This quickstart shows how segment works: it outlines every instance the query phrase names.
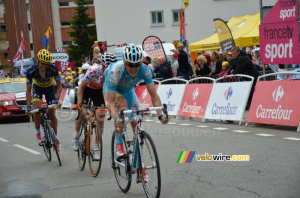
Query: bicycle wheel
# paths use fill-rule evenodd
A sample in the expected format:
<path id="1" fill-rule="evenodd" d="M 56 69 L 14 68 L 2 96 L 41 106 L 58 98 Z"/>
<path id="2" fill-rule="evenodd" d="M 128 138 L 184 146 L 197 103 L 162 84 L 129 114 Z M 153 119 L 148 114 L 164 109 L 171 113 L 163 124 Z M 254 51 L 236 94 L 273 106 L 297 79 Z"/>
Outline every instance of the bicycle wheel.
<path id="1" fill-rule="evenodd" d="M 59 166 L 63 165 L 61 163 L 61 162 L 59 154 L 57 149 L 57 145 L 56 140 L 58 141 L 55 136 L 54 130 L 53 129 L 50 123 L 50 121 L 48 121 L 47 124 L 47 126 L 49 130 L 48 130 L 50 134 L 52 141 L 52 145 L 54 149 L 57 156 L 58 162 L 59 162 Z"/>
<path id="2" fill-rule="evenodd" d="M 143 167 L 138 169 L 139 171 L 143 187 L 144 190 L 147 197 L 155 198 L 160 197 L 161 187 L 161 178 L 160 167 L 159 163 L 158 156 L 154 143 L 150 135 L 145 132 L 141 132 L 143 133 L 140 135 L 141 141 L 141 145 L 138 153 L 139 163 L 139 167 Z"/>
<path id="3" fill-rule="evenodd" d="M 42 138 L 43 140 L 43 144 L 42 142 L 43 149 L 48 160 L 49 161 L 51 161 L 51 141 L 49 137 L 49 134 L 48 127 L 43 127 L 44 131 L 44 137 Z"/>
<path id="4" fill-rule="evenodd" d="M 92 126 L 92 130 L 90 132 L 89 144 L 88 155 L 89 168 L 90 172 L 93 177 L 97 177 L 100 171 L 102 160 L 102 136 L 100 135 L 101 133 L 97 130 L 96 126 Z"/>
<path id="5" fill-rule="evenodd" d="M 111 157 L 112 162 L 112 166 L 117 183 L 122 192 L 126 193 L 130 189 L 131 183 L 132 174 L 128 156 L 118 160 L 119 163 L 118 164 L 115 160 L 115 154 L 116 150 L 115 143 L 115 132 L 113 132 L 111 145 L 111 149 L 112 159 Z M 125 142 L 125 139 L 123 135 L 123 142 Z M 125 147 L 127 154 L 127 148 Z"/>
<path id="6" fill-rule="evenodd" d="M 86 161 L 86 157 L 85 146 L 86 142 L 85 135 L 87 132 L 87 127 L 85 123 L 84 123 L 82 127 L 81 128 L 79 139 L 78 142 L 79 140 L 79 147 L 77 153 L 79 169 L 82 171 L 84 169 Z"/>

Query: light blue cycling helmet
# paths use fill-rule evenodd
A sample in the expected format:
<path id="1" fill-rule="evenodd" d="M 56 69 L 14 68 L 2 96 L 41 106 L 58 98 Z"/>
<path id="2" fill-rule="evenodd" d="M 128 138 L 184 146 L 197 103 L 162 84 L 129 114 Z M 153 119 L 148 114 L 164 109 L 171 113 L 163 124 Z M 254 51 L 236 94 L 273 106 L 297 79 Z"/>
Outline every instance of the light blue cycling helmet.
<path id="1" fill-rule="evenodd" d="M 142 49 L 139 47 L 133 44 L 130 44 L 126 46 L 123 51 L 123 56 L 124 64 L 128 66 L 134 67 L 138 67 L 142 64 L 143 56 Z"/>

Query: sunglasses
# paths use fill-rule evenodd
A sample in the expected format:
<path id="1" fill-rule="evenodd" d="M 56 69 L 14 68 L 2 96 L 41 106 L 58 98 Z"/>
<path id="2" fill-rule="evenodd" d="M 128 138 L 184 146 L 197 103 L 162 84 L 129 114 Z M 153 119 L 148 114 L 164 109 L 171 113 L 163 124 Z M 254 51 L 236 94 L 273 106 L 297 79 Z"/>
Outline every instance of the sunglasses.
<path id="1" fill-rule="evenodd" d="M 40 65 L 43 66 L 48 66 L 50 64 L 48 63 L 40 62 Z"/>
<path id="2" fill-rule="evenodd" d="M 133 67 L 140 67 L 142 64 L 142 62 L 136 63 L 130 63 L 126 61 L 126 63 L 125 61 L 126 66 Z"/>

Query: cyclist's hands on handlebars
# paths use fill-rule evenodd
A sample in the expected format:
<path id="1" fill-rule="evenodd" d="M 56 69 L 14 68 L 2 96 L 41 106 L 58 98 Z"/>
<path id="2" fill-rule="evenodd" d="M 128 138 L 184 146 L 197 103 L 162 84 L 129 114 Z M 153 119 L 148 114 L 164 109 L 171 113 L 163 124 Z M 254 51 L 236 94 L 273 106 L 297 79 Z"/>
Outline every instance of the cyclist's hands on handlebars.
<path id="1" fill-rule="evenodd" d="M 26 108 L 25 112 L 29 117 L 31 114 L 32 107 L 31 106 L 27 106 L 27 110 Z"/>
<path id="2" fill-rule="evenodd" d="M 162 123 L 163 124 L 167 124 L 168 122 L 168 120 L 165 115 L 161 115 L 158 117 L 159 119 Z"/>
<path id="3" fill-rule="evenodd" d="M 122 127 L 123 127 L 123 125 L 122 118 L 121 120 L 118 116 L 115 120 L 115 121 L 117 128 Z"/>

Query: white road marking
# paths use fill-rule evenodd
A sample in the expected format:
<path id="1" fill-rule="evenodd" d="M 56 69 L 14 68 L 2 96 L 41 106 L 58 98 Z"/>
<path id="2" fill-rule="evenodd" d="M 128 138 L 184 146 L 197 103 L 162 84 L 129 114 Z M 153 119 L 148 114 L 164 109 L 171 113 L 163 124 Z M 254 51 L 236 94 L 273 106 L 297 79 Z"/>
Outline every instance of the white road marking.
<path id="1" fill-rule="evenodd" d="M 217 127 L 219 128 L 214 128 L 212 129 L 219 130 L 228 130 L 228 128 Z"/>
<path id="2" fill-rule="evenodd" d="M 178 123 L 175 122 L 171 122 L 167 124 L 173 125 Z"/>
<path id="3" fill-rule="evenodd" d="M 159 121 L 154 121 L 157 123 L 162 123 Z"/>
<path id="4" fill-rule="evenodd" d="M 299 141 L 300 141 L 300 138 L 290 137 L 286 137 L 282 139 L 290 140 Z"/>
<path id="5" fill-rule="evenodd" d="M 231 132 L 240 133 L 247 133 L 251 131 L 238 130 L 234 130 Z"/>
<path id="6" fill-rule="evenodd" d="M 10 142 L 8 140 L 1 138 L 0 137 L 0 141 L 6 142 Z"/>
<path id="7" fill-rule="evenodd" d="M 201 128 L 206 128 L 210 126 L 201 125 L 199 126 L 195 126 Z"/>
<path id="8" fill-rule="evenodd" d="M 150 120 L 146 119 L 147 122 L 151 122 L 155 120 Z"/>
<path id="9" fill-rule="evenodd" d="M 32 153 L 36 155 L 40 154 L 42 154 L 36 151 L 23 146 L 16 144 L 12 145 L 14 146 L 24 150 Z"/>
<path id="10" fill-rule="evenodd" d="M 182 126 L 188 126 L 192 124 L 190 124 L 178 124 Z"/>
<path id="11" fill-rule="evenodd" d="M 276 135 L 268 134 L 254 134 L 259 136 L 268 137 L 274 136 Z"/>

